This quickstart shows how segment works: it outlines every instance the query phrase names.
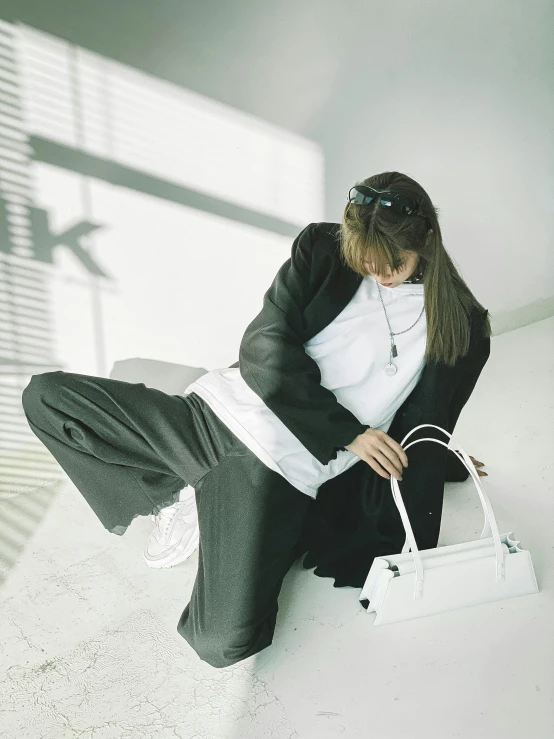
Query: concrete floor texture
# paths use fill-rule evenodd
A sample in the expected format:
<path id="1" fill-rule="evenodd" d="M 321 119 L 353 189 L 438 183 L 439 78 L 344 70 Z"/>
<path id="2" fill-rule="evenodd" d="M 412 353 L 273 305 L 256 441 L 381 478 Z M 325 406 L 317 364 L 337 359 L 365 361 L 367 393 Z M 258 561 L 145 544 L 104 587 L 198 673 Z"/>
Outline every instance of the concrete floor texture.
<path id="1" fill-rule="evenodd" d="M 540 592 L 462 610 L 373 628 L 374 617 L 358 604 L 359 588 L 334 588 L 332 579 L 319 578 L 296 562 L 284 581 L 273 645 L 232 668 L 216 669 L 201 661 L 176 631 L 176 623 L 191 594 L 198 561 L 197 553 L 174 569 L 150 570 L 142 560 L 142 549 L 153 524 L 147 516 L 135 520 L 123 538 L 107 533 L 68 478 L 54 484 L 45 484 L 0 500 L 1 540 L 18 550 L 16 559 L 2 556 L 0 738 L 5 739 L 377 739 L 551 739 L 554 735 L 553 540 L 553 317 L 492 337 L 490 358 L 453 434 L 467 452 L 485 464 L 481 483 L 491 499 L 500 533 L 511 532 L 531 554 Z M 478 539 L 483 525 L 483 511 L 472 479 L 447 485 L 439 546 Z"/>

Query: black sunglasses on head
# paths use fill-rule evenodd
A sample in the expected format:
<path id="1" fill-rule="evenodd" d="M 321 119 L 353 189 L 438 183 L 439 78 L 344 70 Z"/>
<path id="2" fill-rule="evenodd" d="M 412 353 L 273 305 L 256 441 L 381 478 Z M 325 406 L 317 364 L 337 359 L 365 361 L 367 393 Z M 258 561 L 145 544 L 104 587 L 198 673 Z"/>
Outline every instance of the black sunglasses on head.
<path id="1" fill-rule="evenodd" d="M 351 188 L 348 194 L 348 202 L 353 204 L 364 205 L 368 205 L 379 196 L 380 200 L 382 206 L 391 208 L 391 210 L 401 215 L 422 215 L 420 212 L 420 202 L 406 195 L 393 192 L 389 190 L 377 190 L 369 186 L 358 185 Z"/>

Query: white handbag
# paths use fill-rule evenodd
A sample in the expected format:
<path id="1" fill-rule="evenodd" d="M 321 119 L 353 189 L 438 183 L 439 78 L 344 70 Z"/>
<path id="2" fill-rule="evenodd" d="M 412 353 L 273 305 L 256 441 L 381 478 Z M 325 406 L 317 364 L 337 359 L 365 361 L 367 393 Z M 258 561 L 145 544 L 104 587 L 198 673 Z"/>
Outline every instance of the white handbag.
<path id="1" fill-rule="evenodd" d="M 455 445 L 477 488 L 485 513 L 485 524 L 479 540 L 419 551 L 396 479 L 391 476 L 392 493 L 407 534 L 406 541 L 400 554 L 375 557 L 359 597 L 360 601 L 369 599 L 368 613 L 375 612 L 374 626 L 403 621 L 539 592 L 530 553 L 520 547 L 512 532 L 500 536 L 489 498 L 482 489 L 474 466 L 467 454 L 459 445 Z M 421 424 L 410 431 L 402 440 L 404 450 L 419 442 L 430 441 L 449 447 L 445 442 L 432 438 L 418 439 L 404 446 L 406 439 L 418 429 L 428 425 L 437 428 L 453 439 L 449 432 L 432 424 Z"/>

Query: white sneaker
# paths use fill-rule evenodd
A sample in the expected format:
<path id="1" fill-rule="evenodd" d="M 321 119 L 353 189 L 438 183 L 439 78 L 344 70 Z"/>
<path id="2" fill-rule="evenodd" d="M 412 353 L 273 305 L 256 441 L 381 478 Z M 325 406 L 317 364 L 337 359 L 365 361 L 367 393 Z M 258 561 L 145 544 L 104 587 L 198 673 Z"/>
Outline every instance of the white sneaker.
<path id="1" fill-rule="evenodd" d="M 143 557 L 147 565 L 153 568 L 165 568 L 174 566 L 189 558 L 199 545 L 199 531 L 195 497 L 194 494 L 183 500 L 179 500 L 172 505 L 164 508 L 156 515 L 152 515 L 155 525 L 144 548 Z"/>

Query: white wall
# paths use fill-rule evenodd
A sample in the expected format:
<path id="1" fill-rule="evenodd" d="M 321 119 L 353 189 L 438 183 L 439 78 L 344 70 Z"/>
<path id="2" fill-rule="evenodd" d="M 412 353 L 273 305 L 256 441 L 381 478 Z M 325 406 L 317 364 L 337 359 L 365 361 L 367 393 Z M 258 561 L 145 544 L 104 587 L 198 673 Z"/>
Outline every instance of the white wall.
<path id="1" fill-rule="evenodd" d="M 44 268 L 45 315 L 50 315 L 50 336 L 47 349 L 52 359 L 67 371 L 107 376 L 116 361 L 138 357 L 212 369 L 236 363 L 243 331 L 261 308 L 263 296 L 282 263 L 290 256 L 291 238 L 254 224 L 257 220 L 286 225 L 294 236 L 309 222 L 323 220 L 323 156 L 318 144 L 237 110 L 89 52 L 50 35 L 25 27 L 15 31 L 18 48 L 18 75 L 24 118 L 16 153 L 34 151 L 20 167 L 18 183 L 8 182 L 2 194 L 7 203 L 19 202 L 23 192 L 29 204 L 47 213 L 49 233 L 59 234 L 89 222 L 96 230 L 80 236 L 77 245 L 61 238 L 52 251 L 52 266 L 37 261 L 46 240 L 33 231 L 32 220 L 21 216 L 31 235 L 29 244 L 18 243 L 17 249 L 34 248 L 31 264 Z M 18 359 L 33 362 L 37 345 L 21 329 L 17 351 Z M 229 212 L 229 217 L 185 204 L 195 193 Z M 29 307 L 21 305 L 12 312 L 19 327 L 28 324 Z M 41 161 L 42 152 L 55 151 L 51 161 Z M 95 166 L 94 177 L 82 172 L 82 167 Z M 82 248 L 93 258 L 92 267 L 83 257 Z M 110 173 L 116 171 L 119 185 L 114 186 Z M 11 233 L 14 251 L 19 237 Z"/>
<path id="2" fill-rule="evenodd" d="M 374 0 L 283 0 L 279 3 L 255 0 L 205 0 L 201 3 L 139 0 L 122 4 L 56 0 L 44 4 L 26 0 L 3 0 L 3 12 L 74 43 L 252 115 L 320 145 L 324 156 L 326 200 L 324 220 L 338 221 L 352 181 L 390 168 L 406 172 L 422 183 L 441 210 L 445 243 L 479 300 L 492 311 L 495 334 L 553 314 L 553 278 L 554 187 L 552 121 L 554 117 L 554 6 L 550 0 L 442 0 L 378 2 Z"/>
<path id="3" fill-rule="evenodd" d="M 47 73 L 60 86 L 31 105 L 31 131 L 124 163 L 217 197 L 230 206 L 228 219 L 152 199 L 34 164 L 35 198 L 62 223 L 68 186 L 82 205 L 85 188 L 89 207 L 104 220 L 107 229 L 88 240 L 89 248 L 108 269 L 112 259 L 127 263 L 126 282 L 144 295 L 142 268 L 158 265 L 148 276 L 153 291 L 164 284 L 176 253 L 189 265 L 202 228 L 207 231 L 212 263 L 196 262 L 193 283 L 200 296 L 223 288 L 227 322 L 209 351 L 199 336 L 213 335 L 215 316 L 206 302 L 185 331 L 187 349 L 167 345 L 190 306 L 191 285 L 178 297 L 178 281 L 172 282 L 171 292 L 135 308 L 130 292 L 108 295 L 92 298 L 95 312 L 78 345 L 73 341 L 72 316 L 60 317 L 57 356 L 72 369 L 102 373 L 127 352 L 213 366 L 235 360 L 238 338 L 255 312 L 277 266 L 288 256 L 293 235 L 311 220 L 339 221 L 350 184 L 375 172 L 397 169 L 419 180 L 439 208 L 445 245 L 477 297 L 490 310 L 495 335 L 553 314 L 553 187 L 551 122 L 554 118 L 552 29 L 554 8 L 548 1 L 420 2 L 401 0 L 386 5 L 368 1 L 263 3 L 241 0 L 224 4 L 211 0 L 194 7 L 169 2 L 126 4 L 125 14 L 110 4 L 65 3 L 57 0 L 45 12 L 31 3 L 18 4 L 18 19 L 49 31 L 49 41 L 23 27 L 22 34 L 55 58 L 60 49 L 67 61 L 77 57 L 82 72 L 81 139 L 74 123 L 63 131 L 64 107 L 76 101 L 60 92 L 68 80 L 54 77 L 55 63 Z M 122 120 L 118 136 L 106 136 L 105 102 L 97 92 L 102 82 L 99 69 L 108 69 L 110 88 L 110 110 Z M 66 298 L 60 281 L 73 258 L 58 246 L 55 272 L 58 314 Z M 225 291 L 232 263 L 254 260 L 251 273 L 239 277 L 234 295 Z M 241 206 L 261 215 L 261 228 L 241 222 Z M 149 122 L 137 111 L 148 97 L 157 103 Z M 134 283 L 128 276 L 130 251 L 141 260 Z M 190 149 L 170 161 L 180 136 Z M 276 233 L 269 219 L 276 216 L 289 226 Z M 151 234 L 154 227 L 164 243 L 153 248 Z M 179 115 L 178 100 L 187 101 L 187 116 Z M 265 141 L 247 134 L 265 128 Z M 134 210 L 132 228 L 123 212 Z M 22 53 L 26 74 L 29 68 L 28 54 Z M 44 108 L 50 108 L 50 119 L 44 123 Z M 195 168 L 190 157 L 197 146 Z"/>

